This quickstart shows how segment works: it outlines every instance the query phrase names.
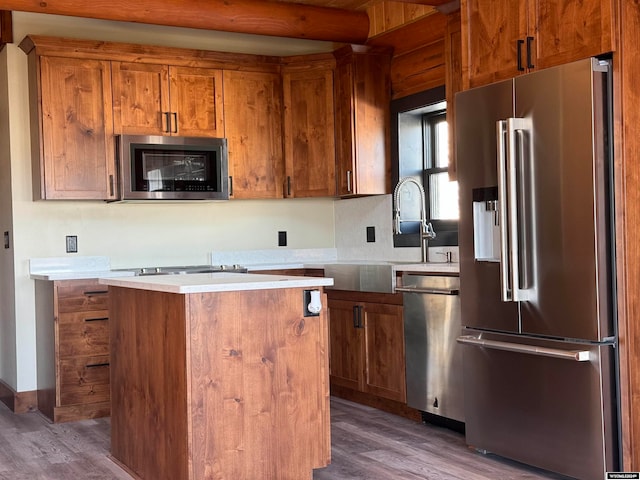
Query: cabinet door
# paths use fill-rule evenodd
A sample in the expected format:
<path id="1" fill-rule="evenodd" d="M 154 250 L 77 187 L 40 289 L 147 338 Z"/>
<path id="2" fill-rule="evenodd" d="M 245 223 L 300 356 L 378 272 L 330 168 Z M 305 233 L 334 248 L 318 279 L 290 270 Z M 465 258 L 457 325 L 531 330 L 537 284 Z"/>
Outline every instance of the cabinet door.
<path id="1" fill-rule="evenodd" d="M 40 90 L 41 146 L 39 170 L 40 182 L 40 197 L 44 199 L 111 199 L 115 197 L 114 186 L 115 167 L 110 64 L 104 61 L 42 56 L 40 60 Z"/>
<path id="2" fill-rule="evenodd" d="M 286 167 L 286 180 L 285 195 L 289 197 L 311 197 L 336 196 L 335 169 L 335 138 L 334 117 L 333 70 L 328 68 L 303 71 L 292 71 L 283 73 L 285 151 Z"/>
<path id="3" fill-rule="evenodd" d="M 274 73 L 231 71 L 224 71 L 224 128 L 228 140 L 229 158 L 230 192 L 232 198 L 283 198 L 283 176 L 282 129 L 281 85 L 280 76 Z"/>
<path id="4" fill-rule="evenodd" d="M 552 0 L 530 0 L 531 9 L 530 16 L 534 18 L 537 23 L 535 32 L 536 68 L 544 68 L 562 64 L 612 51 L 614 50 L 614 27 L 613 0 L 558 1 Z"/>
<path id="5" fill-rule="evenodd" d="M 364 391 L 382 397 L 406 403 L 405 363 L 403 311 L 402 306 L 371 303 L 367 303 L 363 305 L 364 315 L 365 339 L 365 364 Z"/>
<path id="6" fill-rule="evenodd" d="M 117 133 L 139 135 L 165 135 L 169 133 L 171 120 L 170 116 L 168 80 L 169 70 L 166 65 L 135 63 L 113 62 L 114 110 L 114 117 L 115 129 Z"/>
<path id="7" fill-rule="evenodd" d="M 359 195 L 384 194 L 390 192 L 389 111 L 391 92 L 390 75 L 390 56 L 383 54 L 355 53 L 337 59 L 336 76 L 336 127 L 338 195 L 342 196 Z"/>
<path id="8" fill-rule="evenodd" d="M 330 380 L 332 384 L 360 391 L 362 387 L 364 353 L 363 348 L 364 344 L 362 340 L 363 328 L 359 328 L 355 319 L 357 304 L 353 302 L 328 299 L 329 314 Z"/>
<path id="9" fill-rule="evenodd" d="M 463 43 L 462 51 L 463 81 L 465 88 L 491 83 L 495 81 L 514 77 L 521 73 L 518 69 L 518 41 L 526 39 L 528 28 L 528 13 L 526 0 L 496 0 L 491 2 L 490 6 L 481 0 L 461 0 L 461 27 Z M 523 45 L 522 62 L 526 63 L 525 53 L 527 44 Z"/>
<path id="10" fill-rule="evenodd" d="M 184 67 L 173 67 L 169 67 L 170 84 L 170 107 L 172 119 L 171 128 L 171 135 L 203 137 L 224 137 L 222 82 L 222 70 L 212 69 Z"/>

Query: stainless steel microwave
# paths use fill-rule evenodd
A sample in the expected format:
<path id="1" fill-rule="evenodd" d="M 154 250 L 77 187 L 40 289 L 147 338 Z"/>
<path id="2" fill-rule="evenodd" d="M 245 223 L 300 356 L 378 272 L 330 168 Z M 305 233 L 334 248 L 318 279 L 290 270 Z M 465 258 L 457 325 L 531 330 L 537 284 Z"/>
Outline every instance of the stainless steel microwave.
<path id="1" fill-rule="evenodd" d="M 117 162 L 119 167 L 120 185 L 119 200 L 225 200 L 229 198 L 228 179 L 228 159 L 227 140 L 222 138 L 179 137 L 118 135 L 116 141 Z"/>

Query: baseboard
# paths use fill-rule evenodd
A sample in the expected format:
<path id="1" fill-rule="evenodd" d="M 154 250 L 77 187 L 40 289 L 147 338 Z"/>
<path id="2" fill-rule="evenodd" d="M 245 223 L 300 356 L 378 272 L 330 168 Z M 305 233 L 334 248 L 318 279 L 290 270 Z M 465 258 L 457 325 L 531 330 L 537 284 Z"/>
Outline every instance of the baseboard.
<path id="1" fill-rule="evenodd" d="M 351 401 L 365 405 L 419 422 L 423 420 L 420 411 L 412 408 L 403 403 L 386 399 L 362 392 L 356 391 L 345 387 L 337 386 L 332 384 L 330 387 L 331 396 L 332 395 Z"/>
<path id="2" fill-rule="evenodd" d="M 6 405 L 9 409 L 15 413 L 23 413 L 32 412 L 37 410 L 37 391 L 33 391 L 17 392 L 5 383 L 0 380 L 0 401 Z"/>

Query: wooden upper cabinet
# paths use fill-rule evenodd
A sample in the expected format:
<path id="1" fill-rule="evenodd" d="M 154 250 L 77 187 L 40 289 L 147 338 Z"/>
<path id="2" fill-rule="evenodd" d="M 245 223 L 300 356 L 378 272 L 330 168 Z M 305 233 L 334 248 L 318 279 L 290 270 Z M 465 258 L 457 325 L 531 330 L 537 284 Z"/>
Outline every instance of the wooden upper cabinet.
<path id="1" fill-rule="evenodd" d="M 457 176 L 457 167 L 455 159 L 455 94 L 462 90 L 462 53 L 460 10 L 448 15 L 445 36 L 445 62 L 446 66 L 445 77 L 445 87 L 447 107 L 446 115 L 449 135 L 448 139 L 449 153 L 448 171 L 450 180 L 456 180 Z"/>
<path id="2" fill-rule="evenodd" d="M 185 67 L 173 67 L 169 68 L 170 88 L 170 109 L 173 120 L 171 133 L 176 135 L 198 137 L 224 137 L 222 71 L 217 69 Z"/>
<path id="3" fill-rule="evenodd" d="M 286 165 L 285 197 L 319 197 L 336 195 L 335 169 L 336 169 L 334 111 L 333 57 L 326 66 L 299 69 L 292 65 L 283 68 L 283 76 L 285 167 Z"/>
<path id="4" fill-rule="evenodd" d="M 338 195 L 342 196 L 383 194 L 391 192 L 390 157 L 390 114 L 389 110 L 391 94 L 390 69 L 391 56 L 387 51 L 366 47 L 348 45 L 334 52 L 336 59 L 335 91 L 336 95 L 336 123 L 337 181 Z"/>
<path id="5" fill-rule="evenodd" d="M 230 192 L 231 198 L 283 198 L 283 170 L 281 81 L 279 73 L 261 72 L 229 71 L 224 70 L 223 77 L 225 93 L 224 98 L 224 127 L 228 141 L 229 159 Z"/>
<path id="6" fill-rule="evenodd" d="M 113 62 L 115 127 L 117 133 L 144 135 L 173 135 L 199 137 L 224 137 L 223 114 L 222 71 L 218 69 L 201 68 L 132 62 Z"/>
<path id="7" fill-rule="evenodd" d="M 541 0 L 502 0 L 491 2 L 491 9 L 481 0 L 461 0 L 461 23 L 463 44 L 462 55 L 464 88 L 478 86 L 513 77 L 536 68 L 545 68 L 612 51 L 614 47 L 614 27 L 613 0 L 567 0 L 563 1 Z"/>
<path id="8" fill-rule="evenodd" d="M 169 130 L 168 115 L 170 110 L 169 103 L 169 85 L 168 81 L 169 69 L 167 65 L 117 62 L 113 62 L 112 66 L 114 83 L 114 112 L 115 130 L 119 133 L 142 135 L 167 135 Z"/>
<path id="9" fill-rule="evenodd" d="M 38 56 L 33 49 L 30 54 L 30 91 L 31 110 L 34 199 L 90 199 L 107 200 L 115 198 L 115 167 L 110 64 L 105 61 L 58 57 Z"/>

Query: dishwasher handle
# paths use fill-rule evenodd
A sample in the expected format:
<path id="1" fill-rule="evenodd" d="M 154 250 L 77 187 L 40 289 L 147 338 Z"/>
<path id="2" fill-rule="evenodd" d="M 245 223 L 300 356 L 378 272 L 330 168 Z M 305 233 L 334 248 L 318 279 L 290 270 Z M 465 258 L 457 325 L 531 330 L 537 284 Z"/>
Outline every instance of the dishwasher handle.
<path id="1" fill-rule="evenodd" d="M 430 288 L 408 287 L 396 287 L 395 290 L 396 292 L 409 293 L 429 294 L 444 295 L 459 295 L 459 288 L 453 288 L 449 289 L 445 288 Z"/>

